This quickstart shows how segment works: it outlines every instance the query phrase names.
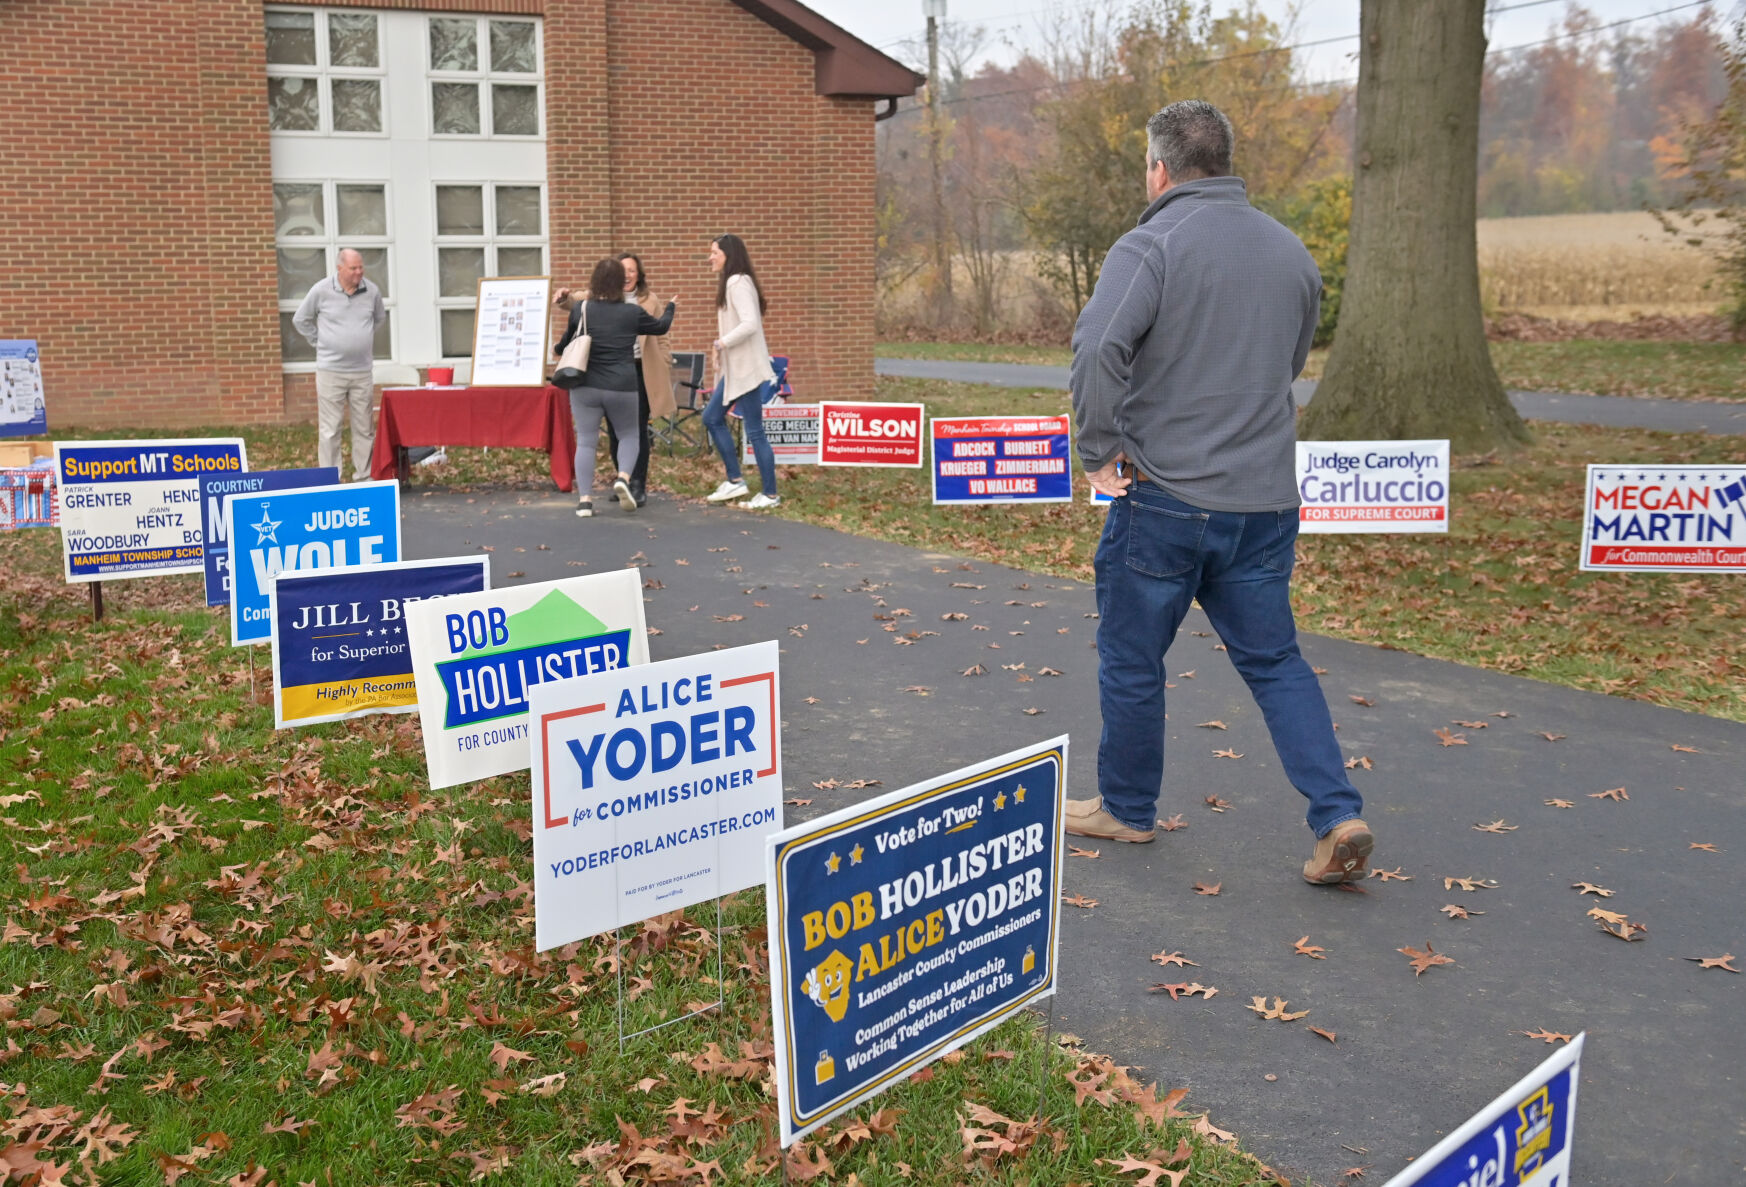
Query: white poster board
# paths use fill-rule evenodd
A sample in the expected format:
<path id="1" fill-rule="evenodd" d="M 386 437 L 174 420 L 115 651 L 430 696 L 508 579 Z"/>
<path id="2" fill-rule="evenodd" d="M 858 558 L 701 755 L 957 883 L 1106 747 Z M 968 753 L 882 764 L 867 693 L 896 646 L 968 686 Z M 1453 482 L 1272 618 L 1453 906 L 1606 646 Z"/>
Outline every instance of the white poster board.
<path id="1" fill-rule="evenodd" d="M 487 277 L 478 282 L 475 327 L 470 385 L 475 386 L 509 387 L 518 386 L 543 387 L 548 358 L 550 311 L 548 306 L 550 277 Z"/>
<path id="2" fill-rule="evenodd" d="M 763 882 L 765 842 L 782 827 L 779 644 L 766 642 L 537 685 L 529 689 L 536 950 L 543 951 Z"/>

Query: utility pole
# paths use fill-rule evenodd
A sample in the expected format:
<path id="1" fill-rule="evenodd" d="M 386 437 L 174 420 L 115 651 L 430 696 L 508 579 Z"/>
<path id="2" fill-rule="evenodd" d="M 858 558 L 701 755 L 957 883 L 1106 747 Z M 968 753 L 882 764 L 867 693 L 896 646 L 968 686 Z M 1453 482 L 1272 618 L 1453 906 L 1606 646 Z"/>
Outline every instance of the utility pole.
<path id="1" fill-rule="evenodd" d="M 933 246 L 935 277 L 933 300 L 935 316 L 941 323 L 952 316 L 954 306 L 951 256 L 948 243 L 946 213 L 942 182 L 944 129 L 941 113 L 941 91 L 939 65 L 939 27 L 945 18 L 946 0 L 923 0 L 927 23 L 929 134 L 933 213 Z"/>

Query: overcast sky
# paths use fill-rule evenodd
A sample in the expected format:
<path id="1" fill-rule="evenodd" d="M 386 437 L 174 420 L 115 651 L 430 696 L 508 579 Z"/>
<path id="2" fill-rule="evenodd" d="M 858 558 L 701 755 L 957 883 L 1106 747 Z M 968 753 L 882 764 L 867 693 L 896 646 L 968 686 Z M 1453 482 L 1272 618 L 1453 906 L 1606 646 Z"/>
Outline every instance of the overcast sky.
<path id="1" fill-rule="evenodd" d="M 1260 8 L 1283 22 L 1295 7 L 1297 16 L 1289 40 L 1296 43 L 1342 37 L 1346 40 L 1300 50 L 1307 78 L 1313 82 L 1355 77 L 1359 2 L 1352 0 L 1259 0 Z M 947 0 L 947 20 L 982 26 L 989 34 L 995 61 L 1010 62 L 1021 48 L 1036 41 L 1039 22 L 1050 12 L 1084 10 L 1099 0 Z M 926 27 L 922 0 L 806 0 L 810 7 L 864 40 L 897 56 L 903 40 L 921 38 Z M 1494 51 L 1543 39 L 1555 31 L 1566 10 L 1566 1 L 1497 0 L 1493 8 L 1512 8 L 1492 16 L 1491 44 Z M 1664 12 L 1669 15 L 1636 21 L 1629 28 L 1647 32 L 1657 24 L 1688 19 L 1696 11 L 1683 0 L 1587 0 L 1585 5 L 1602 24 Z M 1724 17 L 1738 10 L 1741 0 L 1718 0 L 1715 6 Z M 1214 0 L 1215 13 L 1235 5 Z"/>

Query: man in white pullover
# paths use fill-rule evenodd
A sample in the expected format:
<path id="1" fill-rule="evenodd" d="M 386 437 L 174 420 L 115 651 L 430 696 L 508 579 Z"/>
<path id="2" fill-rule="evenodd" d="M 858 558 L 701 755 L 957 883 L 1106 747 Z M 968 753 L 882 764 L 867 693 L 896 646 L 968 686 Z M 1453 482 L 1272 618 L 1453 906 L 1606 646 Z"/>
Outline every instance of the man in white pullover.
<path id="1" fill-rule="evenodd" d="M 360 481 L 369 477 L 374 436 L 372 363 L 375 331 L 388 317 L 379 288 L 364 276 L 363 256 L 351 247 L 339 250 L 336 274 L 314 283 L 293 318 L 293 325 L 317 350 L 316 382 L 318 405 L 318 464 L 324 467 L 341 465 L 341 427 L 349 411 L 352 440 L 353 478 Z"/>

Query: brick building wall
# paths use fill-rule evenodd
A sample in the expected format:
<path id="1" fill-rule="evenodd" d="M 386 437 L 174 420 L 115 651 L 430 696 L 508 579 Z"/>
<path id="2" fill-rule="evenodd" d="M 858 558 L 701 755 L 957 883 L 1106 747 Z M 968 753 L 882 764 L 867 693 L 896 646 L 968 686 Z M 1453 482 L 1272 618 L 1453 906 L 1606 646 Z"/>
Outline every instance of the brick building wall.
<path id="1" fill-rule="evenodd" d="M 0 337 L 37 338 L 41 344 L 51 427 L 219 425 L 314 417 L 312 376 L 281 372 L 261 0 L 10 0 L 0 5 L 0 42 L 10 49 L 0 83 L 0 121 L 10 143 L 0 189 Z M 794 357 L 792 379 L 802 398 L 863 399 L 872 394 L 874 201 L 873 101 L 816 95 L 814 51 L 728 0 L 353 0 L 349 7 L 539 15 L 544 19 L 549 257 L 556 284 L 579 285 L 600 254 L 637 250 L 662 296 L 679 295 L 673 349 L 704 349 L 715 336 L 714 280 L 707 267 L 708 239 L 727 230 L 745 237 L 770 303 L 767 336 L 773 351 Z"/>

